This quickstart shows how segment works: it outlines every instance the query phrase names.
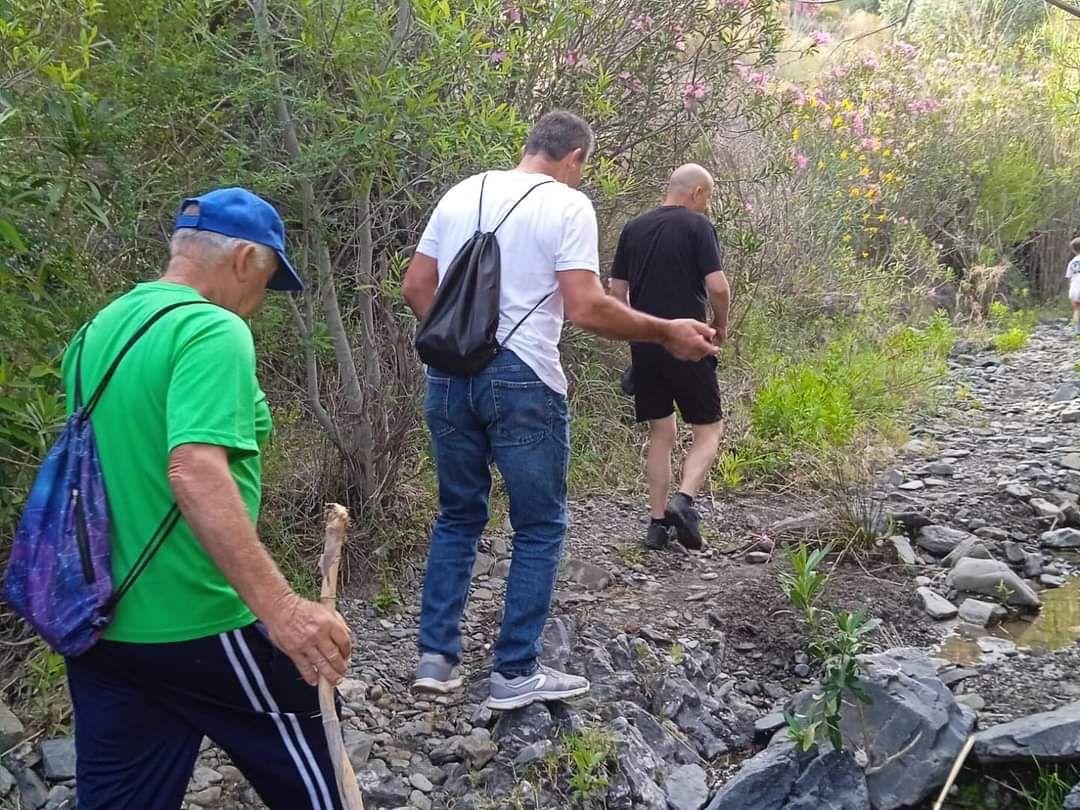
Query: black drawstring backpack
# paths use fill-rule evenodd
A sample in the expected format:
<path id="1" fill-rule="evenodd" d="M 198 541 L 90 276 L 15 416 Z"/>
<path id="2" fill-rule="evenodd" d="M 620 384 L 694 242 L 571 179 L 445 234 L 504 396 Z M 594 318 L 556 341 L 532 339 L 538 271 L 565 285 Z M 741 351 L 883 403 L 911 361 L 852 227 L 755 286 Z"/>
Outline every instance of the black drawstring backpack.
<path id="1" fill-rule="evenodd" d="M 449 375 L 471 376 L 480 372 L 494 360 L 501 347 L 497 339 L 500 314 L 501 253 L 495 234 L 509 216 L 536 188 L 555 181 L 547 180 L 532 186 L 510 209 L 490 232 L 480 232 L 486 174 L 482 179 L 476 232 L 462 247 L 451 262 L 437 291 L 430 311 L 417 330 L 415 345 L 421 360 L 433 369 Z M 551 293 L 542 298 L 513 328 L 504 341 L 504 346 L 521 325 L 550 297 Z"/>

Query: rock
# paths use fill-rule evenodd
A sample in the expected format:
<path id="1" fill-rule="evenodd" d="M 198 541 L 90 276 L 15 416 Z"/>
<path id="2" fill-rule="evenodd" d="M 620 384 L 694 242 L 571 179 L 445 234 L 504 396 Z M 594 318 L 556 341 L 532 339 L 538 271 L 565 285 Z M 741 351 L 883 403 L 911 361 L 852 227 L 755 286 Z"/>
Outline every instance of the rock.
<path id="1" fill-rule="evenodd" d="M 616 759 L 619 773 L 627 780 L 630 795 L 635 802 L 634 807 L 642 806 L 650 810 L 667 810 L 668 806 L 666 795 L 656 782 L 654 777 L 661 768 L 663 764 L 644 740 L 640 732 L 623 717 L 617 717 L 608 724 L 616 739 Z"/>
<path id="2" fill-rule="evenodd" d="M 0 765 L 0 799 L 6 796 L 11 792 L 15 785 L 15 778 L 7 769 Z"/>
<path id="3" fill-rule="evenodd" d="M 492 740 L 490 732 L 486 729 L 477 728 L 472 731 L 469 736 L 464 739 L 463 746 L 474 768 L 479 769 L 488 764 L 498 754 L 498 748 Z"/>
<path id="4" fill-rule="evenodd" d="M 475 559 L 472 574 L 473 579 L 474 577 L 490 574 L 497 560 L 492 556 L 482 552 L 478 552 Z"/>
<path id="5" fill-rule="evenodd" d="M 889 521 L 897 526 L 902 527 L 907 531 L 913 533 L 925 526 L 932 525 L 933 521 L 924 513 L 917 511 L 890 511 L 887 516 Z"/>
<path id="6" fill-rule="evenodd" d="M 925 587 L 921 587 L 917 589 L 917 594 L 921 599 L 924 610 L 935 620 L 944 620 L 953 618 L 957 615 L 958 609 L 949 601 L 929 588 Z"/>
<path id="7" fill-rule="evenodd" d="M 1040 576 L 1039 580 L 1042 585 L 1047 588 L 1058 588 L 1063 587 L 1066 583 L 1066 578 L 1057 575 L 1045 574 L 1045 573 Z"/>
<path id="8" fill-rule="evenodd" d="M 1035 494 L 1033 490 L 1025 484 L 1017 482 L 1006 484 L 1005 493 L 1019 500 L 1026 502 L 1032 499 Z"/>
<path id="9" fill-rule="evenodd" d="M 1023 569 L 1025 577 L 1032 578 L 1039 577 L 1043 571 L 1042 555 L 1036 552 L 1025 552 L 1024 559 Z"/>
<path id="10" fill-rule="evenodd" d="M 549 740 L 541 740 L 522 748 L 513 762 L 515 768 L 524 768 L 535 763 L 543 761 L 553 750 L 553 743 Z"/>
<path id="11" fill-rule="evenodd" d="M 776 732 L 785 727 L 786 723 L 786 719 L 782 712 L 774 712 L 763 716 L 754 722 L 754 728 L 755 738 L 759 740 L 768 741 Z"/>
<path id="12" fill-rule="evenodd" d="M 996 604 L 970 598 L 963 601 L 959 609 L 959 618 L 965 622 L 982 627 L 986 627 L 1002 618 L 1006 613 L 1005 609 Z"/>
<path id="13" fill-rule="evenodd" d="M 701 767 L 695 764 L 688 764 L 674 769 L 668 776 L 664 784 L 664 790 L 670 810 L 701 810 L 709 798 L 709 791 L 706 781 L 706 773 Z"/>
<path id="14" fill-rule="evenodd" d="M 13 770 L 13 775 L 18 788 L 21 810 L 41 810 L 46 804 L 48 800 L 48 789 L 44 782 L 28 767 L 23 766 Z"/>
<path id="15" fill-rule="evenodd" d="M 1001 598 L 1008 594 L 1007 602 L 1015 606 L 1038 608 L 1041 604 L 1039 598 L 1031 588 L 1004 563 L 998 561 L 966 558 L 959 561 L 949 574 L 946 581 L 949 586 L 959 591 Z"/>
<path id="16" fill-rule="evenodd" d="M 1080 701 L 1052 711 L 1040 713 L 988 728 L 976 735 L 974 753 L 980 763 L 987 764 L 1014 762 L 1030 763 L 1035 758 L 1041 764 L 1074 762 L 1080 759 Z"/>
<path id="17" fill-rule="evenodd" d="M 1029 504 L 1034 513 L 1037 517 L 1059 520 L 1064 517 L 1062 508 L 1043 498 L 1032 498 Z"/>
<path id="18" fill-rule="evenodd" d="M 763 552 L 755 551 L 747 553 L 746 558 L 747 562 L 751 564 L 763 564 L 768 563 L 771 558 L 770 554 Z"/>
<path id="19" fill-rule="evenodd" d="M 1017 565 L 1023 564 L 1025 556 L 1025 552 L 1023 546 L 1019 543 L 1012 541 L 1007 541 L 1004 545 L 1004 550 L 1007 561 L 1012 564 Z"/>
<path id="20" fill-rule="evenodd" d="M 409 783 L 415 788 L 424 793 L 429 793 L 434 790 L 434 786 L 431 781 L 427 777 L 420 773 L 412 773 L 409 777 Z"/>
<path id="21" fill-rule="evenodd" d="M 351 726 L 346 725 L 343 730 L 344 747 L 355 772 L 361 770 L 369 759 L 375 739 L 369 734 L 362 732 Z"/>
<path id="22" fill-rule="evenodd" d="M 545 628 L 543 635 L 543 642 L 541 658 L 542 663 L 561 671 L 565 669 L 569 661 L 576 637 L 576 627 L 574 621 L 568 617 L 560 616 L 550 619 Z"/>
<path id="23" fill-rule="evenodd" d="M 956 563 L 965 558 L 988 559 L 992 559 L 992 555 L 983 543 L 976 537 L 969 537 L 964 540 L 951 551 L 942 561 L 942 565 L 949 567 L 955 567 Z"/>
<path id="24" fill-rule="evenodd" d="M 433 802 L 419 790 L 415 790 L 410 794 L 409 807 L 418 810 L 432 810 Z"/>
<path id="25" fill-rule="evenodd" d="M 1073 407 L 1069 407 L 1061 413 L 1061 420 L 1065 423 L 1075 423 L 1080 422 L 1080 409 Z"/>
<path id="26" fill-rule="evenodd" d="M 433 765 L 439 766 L 454 762 L 463 762 L 468 756 L 464 746 L 464 736 L 454 735 L 440 742 L 431 752 L 429 758 Z"/>
<path id="27" fill-rule="evenodd" d="M 215 805 L 220 801 L 222 793 L 221 787 L 215 786 L 205 788 L 188 796 L 188 801 L 199 806 L 210 806 Z"/>
<path id="28" fill-rule="evenodd" d="M 845 700 L 840 723 L 843 738 L 851 748 L 865 750 L 869 762 L 866 779 L 870 800 L 875 810 L 892 810 L 918 804 L 943 784 L 956 758 L 975 725 L 975 714 L 969 708 L 959 705 L 951 692 L 937 675 L 935 665 L 922 650 L 902 648 L 864 657 L 863 687 L 871 702 L 860 707 Z M 815 689 L 797 695 L 794 704 L 796 712 L 806 715 L 806 706 L 814 699 Z"/>
<path id="29" fill-rule="evenodd" d="M 969 693 L 957 696 L 956 701 L 968 707 L 977 712 L 982 711 L 986 705 L 986 701 L 979 695 L 975 693 Z"/>
<path id="30" fill-rule="evenodd" d="M 562 575 L 571 581 L 587 590 L 601 590 L 607 587 L 611 581 L 611 575 L 607 570 L 600 566 L 590 562 L 574 559 L 566 559 L 562 566 Z"/>
<path id="31" fill-rule="evenodd" d="M 1076 549 L 1080 548 L 1080 530 L 1069 528 L 1062 528 L 1051 531 L 1041 534 L 1040 543 L 1044 548 L 1059 549 Z"/>
<path id="32" fill-rule="evenodd" d="M 865 776 L 850 754 L 818 751 L 800 752 L 793 742 L 781 741 L 770 746 L 745 763 L 735 776 L 730 779 L 708 805 L 706 810 L 871 810 Z"/>
<path id="33" fill-rule="evenodd" d="M 1073 452 L 1067 454 L 1059 460 L 1058 464 L 1067 469 L 1076 471 L 1080 471 L 1080 453 Z"/>
<path id="34" fill-rule="evenodd" d="M 49 792 L 44 810 L 75 810 L 76 797 L 74 789 L 66 785 L 56 785 Z"/>
<path id="35" fill-rule="evenodd" d="M 1080 810 L 1080 784 L 1076 785 L 1066 798 L 1063 806 L 1063 810 Z"/>
<path id="36" fill-rule="evenodd" d="M 927 473 L 933 476 L 952 477 L 955 473 L 955 469 L 954 465 L 943 461 L 929 463 L 925 469 Z"/>
<path id="37" fill-rule="evenodd" d="M 0 701 L 0 752 L 6 751 L 13 747 L 22 740 L 25 734 L 25 729 L 22 723 L 4 703 Z"/>
<path id="38" fill-rule="evenodd" d="M 937 556 L 945 556 L 967 539 L 978 540 L 975 536 L 967 532 L 938 525 L 929 525 L 920 529 L 915 541 L 918 546 Z"/>
<path id="39" fill-rule="evenodd" d="M 1080 395 L 1080 390 L 1076 386 L 1069 383 L 1064 383 L 1057 388 L 1050 401 L 1054 403 L 1059 403 L 1074 400 Z"/>
<path id="40" fill-rule="evenodd" d="M 535 703 L 525 707 L 501 713 L 492 733 L 493 740 L 512 757 L 517 755 L 521 748 L 544 739 L 550 739 L 555 733 L 555 720 L 545 703 Z M 435 761 L 433 755 L 432 760 L 436 764 L 442 764 Z"/>
<path id="41" fill-rule="evenodd" d="M 912 439 L 905 444 L 900 448 L 900 452 L 904 455 L 909 456 L 926 456 L 931 455 L 934 451 L 932 445 L 925 441 L 917 439 Z"/>
<path id="42" fill-rule="evenodd" d="M 909 565 L 916 565 L 918 561 L 910 542 L 907 537 L 901 536 L 892 536 L 888 539 L 896 552 L 898 558 L 902 564 Z"/>
<path id="43" fill-rule="evenodd" d="M 76 762 L 75 743 L 73 738 L 58 738 L 44 741 L 41 746 L 42 762 L 42 767 L 45 778 L 51 781 L 62 781 L 75 778 L 76 772 Z"/>
<path id="44" fill-rule="evenodd" d="M 410 798 L 411 790 L 402 779 L 390 772 L 383 760 L 374 759 L 357 776 L 359 784 L 364 796 L 366 806 L 381 808 L 397 808 L 407 804 Z"/>
<path id="45" fill-rule="evenodd" d="M 924 489 L 927 485 L 921 480 L 916 479 L 903 482 L 897 489 L 905 491 L 918 491 Z"/>

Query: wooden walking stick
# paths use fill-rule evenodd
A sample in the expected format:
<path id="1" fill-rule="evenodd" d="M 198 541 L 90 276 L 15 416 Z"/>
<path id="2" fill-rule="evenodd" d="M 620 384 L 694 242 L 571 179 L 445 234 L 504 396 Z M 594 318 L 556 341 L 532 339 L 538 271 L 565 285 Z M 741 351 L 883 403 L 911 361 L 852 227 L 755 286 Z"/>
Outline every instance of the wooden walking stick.
<path id="1" fill-rule="evenodd" d="M 318 689 L 320 707 L 324 729 L 342 803 L 345 810 L 363 810 L 363 800 L 353 768 L 345 750 L 340 723 L 336 709 L 334 686 L 320 673 Z M 319 564 L 322 577 L 320 603 L 331 610 L 336 610 L 337 582 L 341 552 L 346 539 L 346 531 L 349 524 L 349 514 L 347 508 L 335 503 L 327 505 L 323 553 Z"/>

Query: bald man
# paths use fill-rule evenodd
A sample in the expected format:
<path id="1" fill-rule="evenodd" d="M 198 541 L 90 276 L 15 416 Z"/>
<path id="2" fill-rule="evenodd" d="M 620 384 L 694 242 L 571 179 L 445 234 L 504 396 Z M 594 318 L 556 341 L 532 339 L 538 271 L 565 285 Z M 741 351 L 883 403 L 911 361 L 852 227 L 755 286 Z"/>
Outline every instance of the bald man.
<path id="1" fill-rule="evenodd" d="M 649 482 L 651 519 L 644 542 L 647 549 L 663 549 L 673 531 L 679 542 L 691 550 L 703 547 L 699 515 L 693 504 L 717 455 L 723 424 L 715 357 L 689 362 L 677 359 L 660 346 L 631 344 L 637 421 L 648 423 L 647 477 Z M 612 272 L 611 293 L 635 309 L 657 317 L 706 319 L 707 307 L 711 309 L 716 344 L 721 345 L 727 336 L 730 287 L 724 273 L 716 231 L 705 215 L 713 189 L 713 178 L 698 164 L 687 164 L 674 171 L 662 206 L 629 222 L 621 232 Z M 675 407 L 692 427 L 694 439 L 685 459 L 681 483 L 670 499 L 672 456 L 677 434 Z"/>

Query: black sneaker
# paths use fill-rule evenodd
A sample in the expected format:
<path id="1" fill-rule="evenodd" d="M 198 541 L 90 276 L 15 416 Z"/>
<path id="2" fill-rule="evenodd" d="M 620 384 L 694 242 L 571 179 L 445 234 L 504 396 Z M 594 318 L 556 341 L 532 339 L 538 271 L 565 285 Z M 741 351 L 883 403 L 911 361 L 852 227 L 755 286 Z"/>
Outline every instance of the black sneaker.
<path id="1" fill-rule="evenodd" d="M 666 524 L 653 520 L 649 526 L 644 541 L 644 546 L 651 550 L 660 550 L 666 547 L 669 539 L 669 528 Z"/>
<path id="2" fill-rule="evenodd" d="M 692 550 L 700 550 L 703 546 L 703 541 L 700 529 L 700 516 L 692 505 L 692 499 L 682 492 L 674 494 L 665 510 L 665 515 L 668 522 L 675 530 L 678 541 L 686 548 Z"/>

